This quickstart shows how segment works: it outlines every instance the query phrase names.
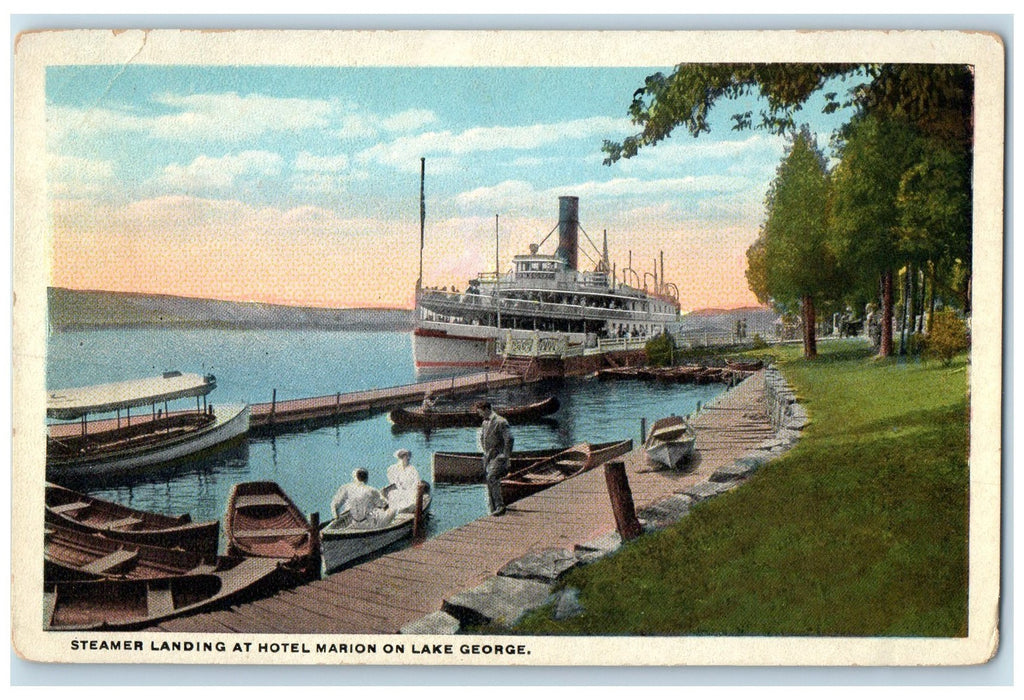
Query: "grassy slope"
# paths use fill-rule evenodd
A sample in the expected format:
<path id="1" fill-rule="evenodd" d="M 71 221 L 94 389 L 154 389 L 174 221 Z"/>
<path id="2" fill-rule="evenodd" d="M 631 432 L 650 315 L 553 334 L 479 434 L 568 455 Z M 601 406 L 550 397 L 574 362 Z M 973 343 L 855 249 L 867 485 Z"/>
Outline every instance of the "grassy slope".
<path id="1" fill-rule="evenodd" d="M 966 369 L 962 358 L 947 368 L 935 363 L 901 363 L 872 360 L 863 344 L 847 342 L 823 345 L 821 358 L 811 364 L 796 357 L 797 349 L 785 349 L 778 363 L 809 410 L 813 422 L 796 448 L 760 470 L 745 486 L 696 507 L 679 525 L 630 544 L 616 555 L 572 573 L 565 583 L 581 588 L 585 615 L 562 622 L 551 621 L 547 610 L 533 614 L 518 629 L 528 633 L 896 636 L 964 636 L 967 629 L 967 532 L 968 502 Z"/>

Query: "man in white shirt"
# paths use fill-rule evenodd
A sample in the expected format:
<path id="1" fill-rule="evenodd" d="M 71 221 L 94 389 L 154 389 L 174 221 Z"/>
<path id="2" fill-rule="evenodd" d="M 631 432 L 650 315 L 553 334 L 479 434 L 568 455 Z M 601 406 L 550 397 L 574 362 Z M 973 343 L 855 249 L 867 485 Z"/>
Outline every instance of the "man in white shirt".
<path id="1" fill-rule="evenodd" d="M 389 507 L 388 501 L 384 498 L 380 491 L 368 485 L 368 470 L 360 468 L 353 471 L 353 481 L 340 487 L 332 500 L 331 507 L 333 516 L 336 520 L 339 513 L 348 510 L 354 526 L 370 529 L 382 527 L 390 523 L 394 519 L 396 511 Z"/>
<path id="2" fill-rule="evenodd" d="M 389 493 L 388 500 L 393 510 L 400 511 L 415 507 L 417 492 L 421 480 L 418 470 L 411 463 L 411 453 L 408 449 L 402 448 L 395 452 L 395 457 L 399 460 L 387 469 L 388 481 L 396 487 Z"/>

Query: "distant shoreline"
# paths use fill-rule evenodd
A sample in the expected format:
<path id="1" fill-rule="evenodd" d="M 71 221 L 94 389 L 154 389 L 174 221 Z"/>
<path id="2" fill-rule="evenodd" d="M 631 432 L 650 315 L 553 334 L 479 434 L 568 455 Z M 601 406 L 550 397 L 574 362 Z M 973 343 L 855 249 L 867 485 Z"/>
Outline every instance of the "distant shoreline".
<path id="1" fill-rule="evenodd" d="M 164 295 L 55 288 L 48 288 L 48 326 L 51 332 L 72 332 L 138 329 L 194 330 L 311 330 L 372 332 L 377 331 L 409 332 L 413 329 L 413 311 L 408 309 L 381 308 L 333 309 L 236 302 Z"/>

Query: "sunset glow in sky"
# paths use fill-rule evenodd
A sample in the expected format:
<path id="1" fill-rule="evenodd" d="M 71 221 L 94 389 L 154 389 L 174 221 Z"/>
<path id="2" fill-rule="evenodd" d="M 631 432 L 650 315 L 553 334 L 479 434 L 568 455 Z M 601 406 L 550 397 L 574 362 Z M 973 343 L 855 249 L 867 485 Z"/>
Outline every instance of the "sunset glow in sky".
<path id="1" fill-rule="evenodd" d="M 683 132 L 627 161 L 604 167 L 601 146 L 605 139 L 620 140 L 636 130 L 625 115 L 631 96 L 647 75 L 672 68 L 402 68 L 182 67 L 121 65 L 54 67 L 47 70 L 48 181 L 52 206 L 52 286 L 152 293 L 326 307 L 412 307 L 418 269 L 420 158 L 426 158 L 426 236 L 424 284 L 463 288 L 478 272 L 494 270 L 496 214 L 500 265 L 507 270 L 512 256 L 541 241 L 557 224 L 559 195 L 578 196 L 581 228 L 598 248 L 607 229 L 612 262 L 652 273 L 660 250 L 665 252 L 666 279 L 678 285 L 683 309 L 755 305 L 744 276 L 746 249 L 757 237 L 765 193 L 784 152 L 785 139 L 754 131 L 732 132 L 730 116 L 755 104 L 722 104 L 716 111 L 712 133 L 695 139 Z M 826 118 L 809 106 L 803 114 L 824 142 L 842 114 Z M 581 233 L 580 268 L 592 267 L 598 253 Z M 540 250 L 552 253 L 558 240 L 554 234 Z"/>

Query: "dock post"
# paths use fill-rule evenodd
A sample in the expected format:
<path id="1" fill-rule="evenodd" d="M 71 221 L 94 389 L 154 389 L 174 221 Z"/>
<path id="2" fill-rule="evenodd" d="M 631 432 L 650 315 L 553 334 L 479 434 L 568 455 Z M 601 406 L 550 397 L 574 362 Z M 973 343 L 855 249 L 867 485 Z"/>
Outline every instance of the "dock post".
<path id="1" fill-rule="evenodd" d="M 608 462 L 604 467 L 606 482 L 616 523 L 616 527 L 623 542 L 635 539 L 643 532 L 636 514 L 632 495 L 625 470 L 625 465 L 622 460 Z"/>
<path id="2" fill-rule="evenodd" d="M 420 481 L 417 488 L 413 526 L 413 540 L 420 540 L 423 536 L 423 502 L 427 486 L 425 482 Z"/>
<path id="3" fill-rule="evenodd" d="M 273 424 L 276 407 L 276 387 L 272 391 L 272 399 L 270 413 L 268 420 L 269 424 Z"/>
<path id="4" fill-rule="evenodd" d="M 640 443 L 643 444 L 646 442 L 646 437 L 647 433 L 646 426 L 646 418 L 641 416 L 640 421 Z"/>

